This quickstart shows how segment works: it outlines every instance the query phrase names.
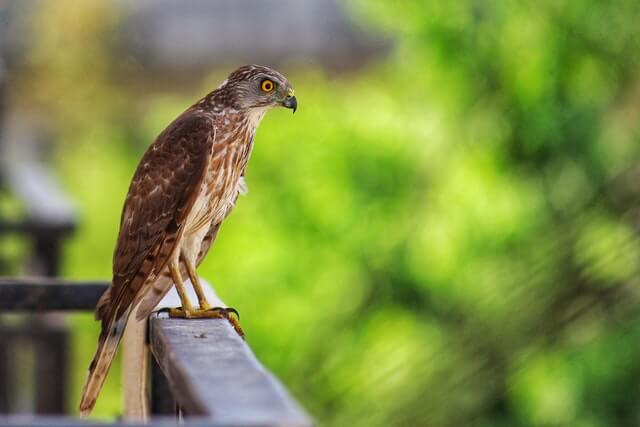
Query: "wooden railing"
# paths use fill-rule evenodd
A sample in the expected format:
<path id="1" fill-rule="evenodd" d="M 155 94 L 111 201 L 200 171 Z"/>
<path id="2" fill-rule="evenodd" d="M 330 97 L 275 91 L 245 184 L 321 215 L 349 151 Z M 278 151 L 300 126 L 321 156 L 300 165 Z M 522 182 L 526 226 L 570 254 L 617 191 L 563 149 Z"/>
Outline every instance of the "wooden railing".
<path id="1" fill-rule="evenodd" d="M 148 340 L 138 334 L 138 341 L 125 341 L 125 345 L 145 347 L 150 350 L 149 369 L 136 367 L 123 368 L 149 373 L 143 376 L 132 375 L 125 379 L 125 388 L 134 393 L 147 390 L 149 414 L 138 414 L 140 419 L 146 419 L 153 426 L 175 425 L 177 416 L 188 426 L 266 427 L 271 426 L 305 427 L 314 425 L 307 414 L 294 400 L 276 378 L 262 366 L 244 340 L 240 337 L 226 320 L 211 319 L 189 320 L 167 318 L 163 313 L 154 313 L 149 320 Z M 25 312 L 92 310 L 107 284 L 95 282 L 71 282 L 54 279 L 0 279 L 0 311 Z M 48 418 L 27 420 L 15 418 L 0 418 L 0 426 L 82 426 L 95 424 L 72 418 Z M 134 419 L 132 426 L 142 421 Z"/>

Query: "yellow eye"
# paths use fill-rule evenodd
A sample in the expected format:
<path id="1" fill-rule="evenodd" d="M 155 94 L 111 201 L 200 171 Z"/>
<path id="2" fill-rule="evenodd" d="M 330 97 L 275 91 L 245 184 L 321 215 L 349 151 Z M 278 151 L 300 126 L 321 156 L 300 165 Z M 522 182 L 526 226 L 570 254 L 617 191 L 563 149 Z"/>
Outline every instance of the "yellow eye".
<path id="1" fill-rule="evenodd" d="M 274 88 L 275 85 L 274 84 L 271 80 L 265 79 L 261 84 L 261 89 L 265 92 L 271 92 Z"/>

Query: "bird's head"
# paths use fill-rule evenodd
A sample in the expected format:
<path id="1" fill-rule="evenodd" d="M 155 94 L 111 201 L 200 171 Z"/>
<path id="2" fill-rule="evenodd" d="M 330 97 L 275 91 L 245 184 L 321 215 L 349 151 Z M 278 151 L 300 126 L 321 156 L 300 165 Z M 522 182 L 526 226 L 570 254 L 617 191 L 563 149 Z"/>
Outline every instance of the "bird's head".
<path id="1" fill-rule="evenodd" d="M 245 65 L 232 72 L 218 89 L 220 93 L 228 103 L 240 109 L 262 109 L 280 106 L 291 109 L 295 112 L 297 108 L 297 100 L 294 94 L 294 90 L 288 81 L 281 73 L 268 67 L 257 65 Z"/>

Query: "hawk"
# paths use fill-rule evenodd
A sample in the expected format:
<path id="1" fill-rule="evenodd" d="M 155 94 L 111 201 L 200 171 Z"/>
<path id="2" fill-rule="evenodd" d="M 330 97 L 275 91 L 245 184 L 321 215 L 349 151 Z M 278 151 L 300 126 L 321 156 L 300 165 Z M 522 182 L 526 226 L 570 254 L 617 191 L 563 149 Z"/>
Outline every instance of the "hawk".
<path id="1" fill-rule="evenodd" d="M 113 259 L 113 281 L 99 300 L 95 313 L 96 320 L 100 320 L 102 328 L 96 353 L 90 365 L 80 404 L 81 415 L 88 415 L 93 408 L 115 354 L 129 316 L 137 306 L 136 319 L 145 319 L 174 283 L 183 307 L 170 309 L 169 316 L 189 318 L 227 318 L 242 336 L 238 321 L 228 314 L 234 310 L 211 306 L 204 295 L 196 269 L 208 252 L 224 219 L 231 213 L 239 194 L 246 192 L 244 173 L 252 150 L 256 129 L 267 110 L 277 106 L 296 110 L 297 102 L 293 88 L 282 74 L 265 66 L 245 65 L 232 72 L 221 85 L 178 116 L 156 139 L 143 156 L 132 179 L 122 212 L 120 228 Z M 190 303 L 183 280 L 186 276 L 190 279 L 199 303 L 198 308 Z"/>

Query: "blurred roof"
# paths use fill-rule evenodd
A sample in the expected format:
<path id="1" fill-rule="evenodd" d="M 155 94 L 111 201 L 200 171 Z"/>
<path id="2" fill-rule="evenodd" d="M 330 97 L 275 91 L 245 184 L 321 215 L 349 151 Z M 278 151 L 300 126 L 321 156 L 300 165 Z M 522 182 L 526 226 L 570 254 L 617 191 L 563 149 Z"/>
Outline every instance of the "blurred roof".
<path id="1" fill-rule="evenodd" d="M 133 3 L 126 2 L 131 12 L 124 26 L 123 47 L 139 55 L 150 65 L 162 68 L 180 68 L 197 69 L 221 62 L 261 62 L 270 64 L 293 61 L 339 67 L 354 65 L 383 50 L 385 43 L 353 25 L 347 18 L 341 4 L 336 0 L 256 0 L 252 1 L 214 0 L 144 0 Z"/>
<path id="2" fill-rule="evenodd" d="M 214 65 L 252 62 L 273 65 L 284 63 L 318 66 L 334 69 L 352 68 L 387 50 L 388 41 L 357 26 L 348 18 L 341 0 L 141 0 L 134 2 L 122 0 L 112 4 L 121 11 L 117 31 L 115 49 L 128 60 L 133 59 L 145 72 L 168 73 L 179 72 L 200 73 Z M 8 59 L 10 64 L 18 62 L 22 50 L 28 46 L 28 34 L 16 23 L 21 21 L 15 18 L 29 13 L 41 0 L 0 2 L 0 55 Z"/>

